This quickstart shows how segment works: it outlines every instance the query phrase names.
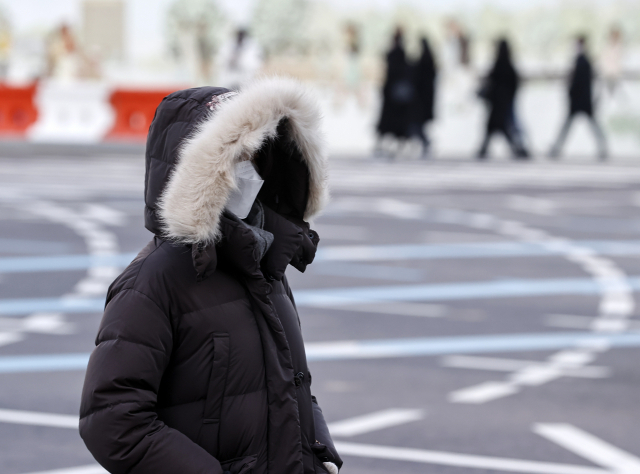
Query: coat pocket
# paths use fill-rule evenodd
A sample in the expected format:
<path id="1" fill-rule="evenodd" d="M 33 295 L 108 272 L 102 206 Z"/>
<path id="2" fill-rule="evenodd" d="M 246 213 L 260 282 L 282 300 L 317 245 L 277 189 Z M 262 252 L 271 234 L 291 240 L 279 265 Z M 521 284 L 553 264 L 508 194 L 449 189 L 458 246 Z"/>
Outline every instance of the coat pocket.
<path id="1" fill-rule="evenodd" d="M 221 463 L 221 466 L 224 471 L 228 471 L 232 474 L 250 474 L 257 461 L 257 455 L 251 455 L 232 459 Z"/>
<path id="2" fill-rule="evenodd" d="M 321 461 L 316 457 L 314 455 L 314 463 L 315 473 L 318 474 L 328 474 L 328 470 L 325 467 L 322 461 Z"/>
<path id="3" fill-rule="evenodd" d="M 215 456 L 218 450 L 219 429 L 229 365 L 229 338 L 228 334 L 213 334 L 212 338 L 213 342 L 213 360 L 204 407 L 202 425 L 197 443 L 211 454 Z"/>

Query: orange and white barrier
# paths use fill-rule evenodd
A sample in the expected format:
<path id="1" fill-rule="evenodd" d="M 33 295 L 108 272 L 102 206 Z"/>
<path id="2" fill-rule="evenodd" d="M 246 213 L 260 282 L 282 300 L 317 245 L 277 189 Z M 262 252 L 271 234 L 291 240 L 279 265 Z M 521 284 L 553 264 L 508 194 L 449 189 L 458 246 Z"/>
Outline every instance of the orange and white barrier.
<path id="1" fill-rule="evenodd" d="M 158 90 L 154 91 L 144 90 L 125 90 L 121 89 L 113 91 L 110 97 L 109 101 L 115 113 L 115 121 L 113 126 L 106 136 L 107 140 L 145 141 L 157 107 L 165 96 L 176 90 Z"/>
<path id="2" fill-rule="evenodd" d="M 112 90 L 105 84 L 96 82 L 72 82 L 44 81 L 39 84 L 35 98 L 35 104 L 39 112 L 39 117 L 36 123 L 29 129 L 27 136 L 30 141 L 40 142 L 77 143 L 94 143 L 102 141 L 106 133 L 112 126 L 115 114 L 108 101 Z"/>
<path id="3" fill-rule="evenodd" d="M 34 97 L 37 85 L 35 83 L 29 86 L 21 87 L 9 86 L 0 84 L 0 136 L 9 137 L 23 137 L 27 131 L 36 121 L 38 117 L 38 111 L 34 103 Z"/>
<path id="4" fill-rule="evenodd" d="M 165 96 L 181 88 L 147 90 L 115 88 L 101 82 L 75 82 L 44 81 L 26 86 L 16 86 L 0 84 L 0 138 L 5 137 L 23 139 L 34 142 L 83 143 L 93 143 L 121 141 L 144 142 L 157 107 Z"/>

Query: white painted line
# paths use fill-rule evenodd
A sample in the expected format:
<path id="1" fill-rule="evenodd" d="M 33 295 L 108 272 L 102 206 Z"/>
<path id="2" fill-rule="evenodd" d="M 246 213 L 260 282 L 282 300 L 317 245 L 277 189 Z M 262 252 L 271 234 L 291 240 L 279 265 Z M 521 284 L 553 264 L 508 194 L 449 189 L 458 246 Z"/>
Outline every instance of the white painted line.
<path id="1" fill-rule="evenodd" d="M 592 467 L 564 464 L 533 461 L 494 457 L 480 456 L 437 451 L 414 449 L 342 442 L 336 442 L 335 446 L 341 455 L 422 463 L 480 469 L 535 474 L 612 474 L 610 471 Z"/>
<path id="2" fill-rule="evenodd" d="M 328 427 L 332 436 L 341 437 L 350 437 L 402 424 L 419 420 L 424 417 L 424 411 L 419 409 L 389 409 L 329 424 Z"/>
<path id="3" fill-rule="evenodd" d="M 616 474 L 635 474 L 640 473 L 640 458 L 618 448 L 578 428 L 568 424 L 537 424 L 532 428 L 535 433 L 592 462 L 609 469 Z"/>
<path id="4" fill-rule="evenodd" d="M 514 372 L 532 366 L 541 366 L 547 363 L 543 361 L 538 361 L 488 357 L 454 355 L 442 358 L 442 365 L 446 367 L 495 371 Z M 603 378 L 608 376 L 610 372 L 607 367 L 593 366 L 588 366 L 584 367 L 570 367 L 562 370 L 564 376 L 588 378 Z"/>
<path id="5" fill-rule="evenodd" d="M 593 322 L 597 320 L 598 318 L 587 316 L 563 314 L 550 314 L 545 317 L 545 324 L 552 327 L 572 329 L 590 329 Z"/>
<path id="6" fill-rule="evenodd" d="M 367 227 L 358 226 L 340 225 L 320 224 L 314 227 L 321 239 L 328 240 L 339 240 L 362 241 L 367 240 L 369 233 Z"/>
<path id="7" fill-rule="evenodd" d="M 505 381 L 499 381 L 491 382 L 491 381 L 452 392 L 448 395 L 448 400 L 453 403 L 479 404 L 512 395 L 519 392 L 519 388 L 515 384 Z"/>
<path id="8" fill-rule="evenodd" d="M 375 313 L 404 316 L 423 317 L 443 317 L 447 311 L 447 306 L 438 304 L 416 303 L 409 303 L 399 302 L 387 303 L 381 302 L 379 303 L 368 303 L 339 306 L 333 307 L 336 309 L 359 312 Z"/>
<path id="9" fill-rule="evenodd" d="M 27 474 L 104 474 L 108 472 L 99 465 L 86 465 L 82 466 L 70 468 L 66 468 L 44 471 L 33 472 Z"/>
<path id="10" fill-rule="evenodd" d="M 547 216 L 556 214 L 557 204 L 553 201 L 548 199 L 519 195 L 512 195 L 507 197 L 507 207 L 513 210 Z"/>
<path id="11" fill-rule="evenodd" d="M 24 337 L 20 334 L 16 332 L 0 332 L 0 346 L 6 345 L 14 343 L 21 341 Z"/>
<path id="12" fill-rule="evenodd" d="M 43 426 L 65 428 L 78 429 L 79 423 L 79 416 L 65 415 L 37 412 L 16 410 L 0 409 L 0 422 L 17 424 Z"/>
<path id="13" fill-rule="evenodd" d="M 560 378 L 564 376 L 563 369 L 557 365 L 550 362 L 549 363 L 542 365 L 531 366 L 512 374 L 509 378 L 511 382 L 518 385 L 537 386 L 547 383 Z"/>
<path id="14" fill-rule="evenodd" d="M 516 371 L 536 363 L 535 361 L 489 357 L 465 356 L 454 355 L 442 358 L 442 365 L 446 367 L 471 369 L 497 371 L 504 371 L 509 372 Z"/>

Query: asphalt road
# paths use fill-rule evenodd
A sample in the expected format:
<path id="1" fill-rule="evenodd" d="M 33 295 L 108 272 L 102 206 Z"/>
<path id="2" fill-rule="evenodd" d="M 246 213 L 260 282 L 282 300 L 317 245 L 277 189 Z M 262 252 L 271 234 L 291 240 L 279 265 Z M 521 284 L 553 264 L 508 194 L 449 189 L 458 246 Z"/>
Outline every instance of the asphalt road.
<path id="1" fill-rule="evenodd" d="M 288 272 L 300 312 L 313 378 L 313 387 L 345 460 L 345 474 L 433 473 L 456 474 L 515 472 L 553 474 L 640 473 L 640 395 L 640 321 L 634 293 L 640 288 L 640 167 L 630 163 L 595 164 L 586 160 L 567 163 L 378 162 L 332 159 L 333 201 L 314 226 L 321 238 L 321 251 L 306 273 Z M 126 150 L 88 149 L 71 156 L 62 147 L 44 157 L 42 149 L 29 152 L 3 149 L 0 161 L 0 473 L 15 474 L 40 472 L 86 474 L 100 472 L 75 429 L 84 367 L 95 336 L 107 285 L 152 236 L 143 228 L 143 159 L 138 153 L 127 155 Z"/>

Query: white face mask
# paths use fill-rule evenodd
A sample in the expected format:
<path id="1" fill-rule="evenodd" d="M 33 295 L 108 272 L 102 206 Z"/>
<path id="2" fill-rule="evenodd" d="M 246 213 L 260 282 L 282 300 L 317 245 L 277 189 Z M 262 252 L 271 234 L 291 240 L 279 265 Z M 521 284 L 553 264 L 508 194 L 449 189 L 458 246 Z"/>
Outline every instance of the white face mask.
<path id="1" fill-rule="evenodd" d="M 235 172 L 238 189 L 233 190 L 227 202 L 226 209 L 234 214 L 242 220 L 247 217 L 256 198 L 264 182 L 261 177 L 255 169 L 251 161 L 243 161 L 235 165 Z"/>

